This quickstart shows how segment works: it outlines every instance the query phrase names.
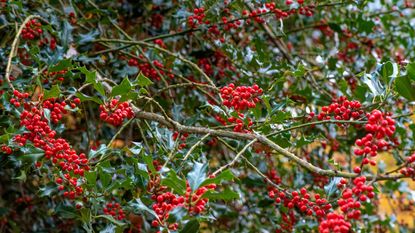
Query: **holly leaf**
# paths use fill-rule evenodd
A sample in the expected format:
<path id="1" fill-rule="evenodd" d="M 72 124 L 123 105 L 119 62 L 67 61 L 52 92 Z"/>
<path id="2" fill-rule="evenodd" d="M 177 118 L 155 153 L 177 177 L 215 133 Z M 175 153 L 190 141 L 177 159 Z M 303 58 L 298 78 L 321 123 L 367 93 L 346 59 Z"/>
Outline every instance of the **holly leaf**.
<path id="1" fill-rule="evenodd" d="M 129 202 L 129 207 L 130 205 L 133 209 L 134 213 L 139 213 L 146 212 L 152 215 L 157 218 L 158 218 L 157 214 L 151 209 L 150 209 L 141 201 L 142 200 L 138 198 Z"/>
<path id="2" fill-rule="evenodd" d="M 199 229 L 200 225 L 198 221 L 199 220 L 193 219 L 195 220 L 190 220 L 184 227 L 180 232 L 181 233 L 195 233 L 199 232 Z"/>
<path id="3" fill-rule="evenodd" d="M 49 90 L 45 90 L 44 95 L 44 99 L 55 98 L 59 97 L 60 93 L 60 89 L 58 85 L 53 85 L 51 89 Z"/>
<path id="4" fill-rule="evenodd" d="M 413 84 L 408 77 L 409 76 L 401 76 L 395 79 L 395 91 L 405 98 L 410 101 L 415 101 L 415 88 Z"/>
<path id="5" fill-rule="evenodd" d="M 408 64 L 407 64 L 406 68 L 408 77 L 412 80 L 415 81 L 415 62 L 413 62 Z"/>
<path id="6" fill-rule="evenodd" d="M 113 88 L 111 94 L 112 97 L 114 97 L 118 95 L 122 95 L 126 94 L 130 92 L 132 88 L 132 85 L 127 76 L 126 78 L 124 78 L 120 84 L 114 87 Z"/>
<path id="7" fill-rule="evenodd" d="M 91 97 L 79 92 L 78 92 L 74 95 L 77 97 L 83 102 L 86 101 L 92 101 L 96 103 L 101 105 L 102 103 L 103 105 L 103 101 L 99 98 L 95 96 Z"/>
<path id="8" fill-rule="evenodd" d="M 186 190 L 186 182 L 178 177 L 174 171 L 170 171 L 167 177 L 162 180 L 161 184 L 171 188 L 177 193 L 181 195 L 184 195 Z"/>
<path id="9" fill-rule="evenodd" d="M 231 200 L 238 199 L 240 198 L 239 194 L 234 191 L 228 188 L 221 192 L 218 192 L 210 190 L 203 194 L 202 197 L 202 198 L 206 198 L 213 201 L 218 200 L 222 200 L 227 201 Z"/>
<path id="10" fill-rule="evenodd" d="M 66 70 L 72 67 L 72 60 L 70 59 L 64 59 L 59 62 L 59 63 L 48 69 L 49 72 L 55 72 L 59 71 Z"/>
<path id="11" fill-rule="evenodd" d="M 189 173 L 187 179 L 191 188 L 193 191 L 198 189 L 202 183 L 206 180 L 206 176 L 207 164 L 204 164 L 196 162 L 192 171 L 190 172 Z"/>
<path id="12" fill-rule="evenodd" d="M 96 71 L 90 71 L 85 68 L 87 67 L 79 67 L 78 70 L 85 75 L 86 79 L 85 82 L 88 83 L 92 84 L 95 90 L 99 92 L 102 96 L 105 96 L 105 91 L 103 86 L 101 82 L 98 82 L 96 76 L 97 76 Z"/>
<path id="13" fill-rule="evenodd" d="M 153 84 L 153 83 L 150 79 L 145 76 L 140 72 L 137 77 L 137 78 L 135 82 L 136 84 L 142 87 L 145 87 Z"/>
<path id="14" fill-rule="evenodd" d="M 213 178 L 206 179 L 200 186 L 202 187 L 211 184 L 219 184 L 223 182 L 224 181 L 230 181 L 234 179 L 234 176 L 232 172 L 228 169 L 222 172 L 217 176 Z"/>

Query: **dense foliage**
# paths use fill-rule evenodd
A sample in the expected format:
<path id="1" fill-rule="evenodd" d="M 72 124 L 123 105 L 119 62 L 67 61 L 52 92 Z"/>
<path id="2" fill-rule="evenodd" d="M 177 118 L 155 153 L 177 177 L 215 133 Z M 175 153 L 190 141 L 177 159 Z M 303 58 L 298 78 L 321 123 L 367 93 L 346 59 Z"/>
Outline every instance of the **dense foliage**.
<path id="1" fill-rule="evenodd" d="M 415 149 L 415 127 L 413 115 L 415 96 L 415 5 L 411 0 L 324 1 L 306 0 L 246 1 L 120 0 L 57 0 L 45 1 L 1 0 L 0 6 L 0 232 L 342 232 L 414 232 L 413 220 L 407 221 L 402 217 L 414 205 Z M 392 212 L 385 210 L 385 202 L 393 208 Z"/>

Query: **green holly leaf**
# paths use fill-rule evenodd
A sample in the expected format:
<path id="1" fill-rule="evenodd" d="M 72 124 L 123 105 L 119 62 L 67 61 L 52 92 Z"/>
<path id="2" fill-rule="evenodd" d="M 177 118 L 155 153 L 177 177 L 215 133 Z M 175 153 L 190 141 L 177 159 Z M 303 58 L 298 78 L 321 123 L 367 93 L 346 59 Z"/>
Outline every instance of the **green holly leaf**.
<path id="1" fill-rule="evenodd" d="M 187 179 L 191 188 L 193 191 L 198 189 L 202 183 L 206 180 L 206 176 L 207 164 L 204 164 L 196 162 L 193 167 L 194 167 L 192 171 L 188 173 Z"/>
<path id="2" fill-rule="evenodd" d="M 410 101 L 414 101 L 415 99 L 415 87 L 414 85 L 408 77 L 409 76 L 401 76 L 395 79 L 395 91 L 405 98 Z"/>

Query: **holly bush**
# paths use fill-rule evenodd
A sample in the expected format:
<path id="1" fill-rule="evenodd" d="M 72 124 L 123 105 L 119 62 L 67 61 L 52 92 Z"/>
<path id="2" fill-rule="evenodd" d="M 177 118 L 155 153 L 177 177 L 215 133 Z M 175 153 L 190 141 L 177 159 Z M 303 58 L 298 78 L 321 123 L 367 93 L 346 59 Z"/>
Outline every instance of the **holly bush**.
<path id="1" fill-rule="evenodd" d="M 409 0 L 351 0 L 329 1 L 307 0 L 218 1 L 128 0 L 58 0 L 45 1 L 1 0 L 0 5 L 0 150 L 0 232 L 325 232 L 414 232 L 413 218 L 402 218 L 414 205 L 415 152 L 415 127 L 413 113 L 415 97 L 414 3 Z"/>

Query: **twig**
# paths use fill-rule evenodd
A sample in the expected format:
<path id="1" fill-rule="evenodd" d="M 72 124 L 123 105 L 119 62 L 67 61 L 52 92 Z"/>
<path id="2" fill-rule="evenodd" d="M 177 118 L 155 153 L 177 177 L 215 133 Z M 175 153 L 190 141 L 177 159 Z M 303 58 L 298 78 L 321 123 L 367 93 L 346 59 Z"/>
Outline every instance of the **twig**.
<path id="1" fill-rule="evenodd" d="M 234 158 L 231 162 L 219 168 L 219 169 L 212 173 L 213 176 L 215 176 L 226 169 L 230 167 L 237 162 L 237 161 L 250 146 L 258 140 L 256 139 L 255 139 L 246 144 L 245 146 Z"/>
<path id="2" fill-rule="evenodd" d="M 136 118 L 133 118 L 129 119 L 126 123 L 125 122 L 122 126 L 112 138 L 108 144 L 107 147 L 109 147 L 115 140 L 119 135 L 125 128 L 128 125 Z"/>
<path id="3" fill-rule="evenodd" d="M 252 140 L 256 139 L 260 142 L 264 144 L 269 146 L 280 154 L 296 163 L 305 169 L 317 174 L 332 177 L 338 177 L 353 178 L 358 176 L 358 174 L 333 170 L 327 170 L 319 168 L 308 162 L 300 158 L 294 154 L 289 151 L 284 149 L 265 136 L 258 134 L 248 134 L 223 130 L 215 130 L 205 127 L 185 126 L 175 121 L 171 122 L 167 121 L 163 116 L 153 113 L 143 111 L 135 106 L 134 109 L 137 118 L 144 119 L 157 122 L 171 128 L 175 128 L 179 132 L 183 133 L 185 132 L 193 134 L 205 134 L 210 133 L 211 136 L 226 137 L 235 139 Z M 408 178 L 402 175 L 379 175 L 378 180 L 395 180 L 403 178 Z M 371 180 L 375 177 L 372 175 L 368 175 L 365 177 L 369 180 Z"/>
<path id="4" fill-rule="evenodd" d="M 5 78 L 8 84 L 13 91 L 15 90 L 15 89 L 10 80 L 12 60 L 15 55 L 16 49 L 17 51 L 18 44 L 22 31 L 26 26 L 27 23 L 31 20 L 36 18 L 45 21 L 41 16 L 37 15 L 31 15 L 27 17 L 20 26 L 14 39 L 12 44 L 9 56 L 7 65 L 6 70 Z"/>
<path id="5" fill-rule="evenodd" d="M 184 158 L 182 159 L 185 160 L 190 156 L 193 151 L 194 150 L 195 150 L 197 146 L 203 142 L 206 138 L 210 136 L 210 133 L 209 133 L 204 136 L 193 145 L 186 154 Z"/>

